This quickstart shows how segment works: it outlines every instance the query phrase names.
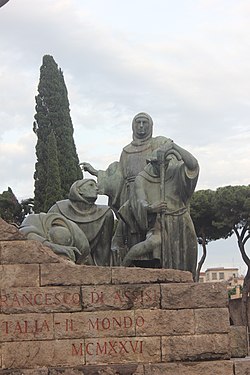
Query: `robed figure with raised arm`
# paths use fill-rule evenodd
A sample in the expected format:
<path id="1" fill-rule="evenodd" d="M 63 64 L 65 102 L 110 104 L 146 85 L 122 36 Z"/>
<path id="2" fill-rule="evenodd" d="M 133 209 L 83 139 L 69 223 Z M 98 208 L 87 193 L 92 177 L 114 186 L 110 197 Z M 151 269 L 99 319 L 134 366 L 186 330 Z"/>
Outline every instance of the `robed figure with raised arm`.
<path id="1" fill-rule="evenodd" d="M 185 150 L 173 142 L 169 142 L 157 150 L 152 156 L 144 170 L 136 177 L 129 203 L 129 208 L 124 211 L 124 220 L 128 211 L 134 218 L 140 230 L 144 235 L 144 240 L 134 245 L 129 251 L 123 261 L 123 265 L 127 266 L 139 259 L 151 259 L 159 262 L 162 267 L 190 271 L 195 276 L 196 265 L 197 261 L 197 238 L 195 232 L 194 227 L 189 211 L 189 202 L 195 188 L 197 182 L 199 171 L 198 163 L 195 157 Z M 129 217 L 126 222 L 134 222 Z"/>
<path id="2" fill-rule="evenodd" d="M 119 220 L 115 234 L 113 238 L 112 245 L 113 253 L 118 253 L 120 259 L 116 259 L 116 265 L 120 263 L 128 249 L 143 238 L 140 232 L 136 226 L 128 227 L 120 218 L 119 210 L 129 199 L 133 190 L 133 186 L 136 176 L 143 170 L 147 163 L 147 159 L 152 155 L 153 151 L 157 149 L 164 144 L 172 142 L 170 139 L 162 136 L 152 138 L 153 126 L 153 120 L 147 113 L 141 112 L 136 115 L 132 122 L 133 139 L 131 143 L 124 147 L 119 160 L 110 164 L 106 170 L 96 170 L 88 162 L 81 163 L 83 169 L 91 174 L 96 176 L 98 181 L 99 194 L 103 194 L 109 196 L 109 205 L 116 214 Z"/>

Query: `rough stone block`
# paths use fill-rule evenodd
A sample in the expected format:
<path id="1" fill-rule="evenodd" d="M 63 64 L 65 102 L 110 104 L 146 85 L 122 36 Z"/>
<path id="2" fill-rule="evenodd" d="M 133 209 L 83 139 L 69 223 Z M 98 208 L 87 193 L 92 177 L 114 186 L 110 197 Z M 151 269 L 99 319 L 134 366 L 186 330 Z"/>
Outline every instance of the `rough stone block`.
<path id="1" fill-rule="evenodd" d="M 89 311 L 118 309 L 121 310 L 148 308 L 160 308 L 160 301 L 161 297 L 160 292 L 160 284 L 134 284 L 130 285 L 124 284 L 126 285 L 114 285 L 92 286 L 85 286 L 81 288 L 83 301 L 83 309 Z"/>
<path id="2" fill-rule="evenodd" d="M 52 250 L 47 247 L 42 245 L 41 243 L 37 241 L 27 240 L 23 241 L 19 240 L 20 241 L 2 241 L 0 246 L 2 250 L 1 254 L 2 264 L 17 264 L 24 263 L 28 264 L 33 263 L 56 263 L 60 262 L 62 258 L 55 254 L 54 254 Z"/>
<path id="3" fill-rule="evenodd" d="M 0 266 L 0 282 L 1 288 L 22 287 L 31 286 L 29 287 L 35 286 L 33 287 L 39 286 L 39 265 L 31 264 L 14 264 L 12 265 L 4 265 Z"/>
<path id="4" fill-rule="evenodd" d="M 0 218 L 0 241 L 9 240 L 18 240 L 25 239 L 25 236 L 20 232 L 19 232 L 18 228 L 5 222 L 4 220 Z"/>
<path id="5" fill-rule="evenodd" d="M 80 368 L 74 369 L 73 368 L 69 369 L 55 368 L 57 369 L 50 369 L 49 375 L 144 375 L 144 367 L 143 365 L 131 364 L 126 364 L 128 365 L 122 364 L 124 365 L 104 365 L 106 366 L 100 365 L 88 365 Z"/>
<path id="6" fill-rule="evenodd" d="M 229 309 L 230 319 L 233 325 L 236 326 L 243 326 L 244 324 L 244 319 L 242 307 L 242 300 L 241 298 L 237 298 L 235 299 L 230 299 L 229 302 Z M 250 321 L 250 297 L 248 297 L 248 321 Z"/>
<path id="7" fill-rule="evenodd" d="M 248 359 L 240 359 L 234 360 L 235 368 L 235 375 L 250 375 L 250 360 L 248 356 Z"/>
<path id="8" fill-rule="evenodd" d="M 247 338 L 246 327 L 242 326 L 230 326 L 230 331 L 229 335 L 230 341 L 231 357 L 236 358 L 246 357 L 247 355 Z"/>
<path id="9" fill-rule="evenodd" d="M 167 284 L 161 285 L 162 299 L 162 308 L 167 309 L 187 309 L 192 308 L 194 309 L 199 308 L 222 307 L 227 307 L 228 302 L 228 298 L 226 286 L 222 283 L 194 283 L 190 284 Z"/>
<path id="10" fill-rule="evenodd" d="M 112 267 L 112 284 L 124 284 L 131 283 L 129 284 L 147 283 L 188 283 L 192 282 L 192 275 L 189 271 L 184 271 L 168 269 L 158 269 L 142 268 L 130 267 L 132 268 L 126 267 Z"/>
<path id="11" fill-rule="evenodd" d="M 80 338 L 103 337 L 110 337 L 114 336 L 118 337 L 123 336 L 135 336 L 135 331 L 137 322 L 134 316 L 134 311 L 111 311 L 107 312 L 84 312 L 69 314 L 55 314 L 54 318 L 55 328 L 55 336 L 57 339 L 68 338 Z"/>
<path id="12" fill-rule="evenodd" d="M 86 285 L 107 284 L 111 283 L 111 269 L 108 267 L 97 267 L 93 266 L 77 265 L 67 262 L 68 263 L 48 264 L 41 265 L 41 286 L 54 285 Z"/>
<path id="13" fill-rule="evenodd" d="M 35 369 L 40 367 L 67 366 L 77 366 L 85 364 L 84 359 L 84 353 L 80 346 L 83 342 L 80 340 L 74 340 L 73 342 L 70 340 L 58 340 L 54 341 L 23 341 L 20 346 L 20 342 L 10 342 L 2 344 L 2 356 L 3 368 L 17 368 Z M 73 345 L 80 347 L 79 351 L 75 351 Z"/>
<path id="14" fill-rule="evenodd" d="M 230 361 L 207 361 L 205 362 L 179 363 L 171 363 L 153 364 L 145 365 L 145 375 L 205 375 L 234 375 L 233 368 L 233 363 Z"/>
<path id="15" fill-rule="evenodd" d="M 156 336 L 179 335 L 187 335 L 194 334 L 194 313 L 192 309 L 188 310 L 135 310 L 135 320 L 139 322 L 136 326 L 136 336 Z"/>
<path id="16" fill-rule="evenodd" d="M 121 363 L 145 363 L 152 362 L 150 363 L 159 362 L 161 359 L 160 337 L 140 338 L 126 337 L 118 338 L 107 338 L 100 339 L 86 339 L 86 363 L 89 364 Z"/>
<path id="17" fill-rule="evenodd" d="M 194 311 L 195 317 L 195 330 L 196 334 L 217 333 L 228 333 L 230 329 L 229 320 L 229 312 L 227 308 L 209 308 L 205 309 L 198 309 Z"/>
<path id="18" fill-rule="evenodd" d="M 45 340 L 54 339 L 53 318 L 53 314 L 0 314 L 0 341 L 6 341 Z"/>
<path id="19" fill-rule="evenodd" d="M 7 314 L 16 313 L 39 312 L 62 312 L 81 311 L 81 302 L 80 287 L 60 287 L 32 288 L 26 287 L 28 288 L 18 288 L 4 289 L 0 290 L 0 301 L 1 311 Z"/>
<path id="20" fill-rule="evenodd" d="M 49 369 L 47 368 L 43 369 L 29 369 L 7 370 L 0 370 L 0 375 L 49 375 Z"/>
<path id="21" fill-rule="evenodd" d="M 162 337 L 162 358 L 163 362 L 186 361 L 196 361 L 222 359 L 230 359 L 229 338 L 227 334 L 211 334 L 209 335 L 178 336 Z"/>

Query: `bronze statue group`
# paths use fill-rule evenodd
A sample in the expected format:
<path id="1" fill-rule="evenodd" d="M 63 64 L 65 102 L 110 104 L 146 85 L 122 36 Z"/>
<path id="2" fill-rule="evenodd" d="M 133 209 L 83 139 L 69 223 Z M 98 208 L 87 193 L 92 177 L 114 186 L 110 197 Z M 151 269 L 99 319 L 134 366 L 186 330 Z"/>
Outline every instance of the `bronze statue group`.
<path id="1" fill-rule="evenodd" d="M 33 214 L 28 216 L 21 225 L 20 230 L 27 235 L 27 239 L 36 239 L 48 246 L 56 253 L 80 264 L 103 266 L 126 266 L 159 267 L 191 271 L 195 275 L 197 259 L 197 241 L 195 231 L 189 211 L 189 201 L 195 189 L 199 172 L 199 166 L 195 157 L 168 138 L 160 136 L 152 138 L 153 124 L 152 118 L 147 113 L 138 113 L 132 121 L 133 138 L 132 142 L 123 148 L 119 161 L 114 162 L 104 171 L 93 168 L 91 164 L 85 162 L 81 164 L 83 170 L 88 172 L 97 178 L 97 182 L 91 179 L 85 179 L 74 182 L 70 190 L 68 199 L 57 202 L 49 209 L 48 213 Z M 98 194 L 108 195 L 108 207 L 95 204 Z M 115 233 L 113 229 L 114 224 L 114 215 L 117 219 Z"/>

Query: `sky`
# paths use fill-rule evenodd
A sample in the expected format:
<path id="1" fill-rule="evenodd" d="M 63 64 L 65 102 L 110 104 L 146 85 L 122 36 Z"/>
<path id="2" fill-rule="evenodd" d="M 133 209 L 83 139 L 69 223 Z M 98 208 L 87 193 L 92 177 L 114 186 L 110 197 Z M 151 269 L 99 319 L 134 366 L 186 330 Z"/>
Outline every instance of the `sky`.
<path id="1" fill-rule="evenodd" d="M 134 115 L 142 111 L 149 113 L 154 120 L 154 136 L 162 135 L 170 138 L 193 154 L 200 163 L 200 175 L 196 190 L 214 188 L 229 185 L 248 185 L 250 181 L 250 65 L 250 4 L 249 0 L 102 0 L 10 0 L 0 11 L 0 193 L 10 186 L 19 200 L 33 196 L 34 186 L 33 174 L 36 157 L 35 153 L 36 137 L 32 130 L 35 111 L 35 100 L 43 55 L 52 55 L 63 72 L 68 92 L 76 146 L 80 161 L 88 161 L 97 169 L 106 169 L 111 162 L 119 159 L 122 148 L 131 141 L 131 125 Z M 209 253 L 204 267 L 223 266 L 227 267 L 236 266 L 244 273 L 245 267 L 240 257 L 235 238 L 210 243 L 208 249 Z"/>

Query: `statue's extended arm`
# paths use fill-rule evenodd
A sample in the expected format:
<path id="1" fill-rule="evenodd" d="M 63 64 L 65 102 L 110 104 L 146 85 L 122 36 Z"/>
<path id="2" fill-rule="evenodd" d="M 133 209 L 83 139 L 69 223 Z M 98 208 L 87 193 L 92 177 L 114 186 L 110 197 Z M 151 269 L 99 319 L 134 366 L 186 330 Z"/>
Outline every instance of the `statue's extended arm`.
<path id="1" fill-rule="evenodd" d="M 98 177 L 98 170 L 95 169 L 91 164 L 86 162 L 82 162 L 81 164 L 80 162 L 80 167 L 85 171 L 89 172 L 92 175 Z"/>
<path id="2" fill-rule="evenodd" d="M 193 171 L 193 170 L 197 169 L 198 165 L 198 162 L 196 158 L 189 152 L 181 147 L 177 145 L 173 142 L 173 149 L 179 153 L 186 166 L 188 169 Z"/>
<path id="3" fill-rule="evenodd" d="M 159 154 L 163 152 L 165 155 L 174 154 L 178 160 L 183 160 L 185 164 L 188 169 L 193 171 L 193 170 L 197 169 L 198 165 L 198 162 L 196 158 L 189 152 L 170 140 L 171 141 L 166 143 L 158 150 Z"/>

